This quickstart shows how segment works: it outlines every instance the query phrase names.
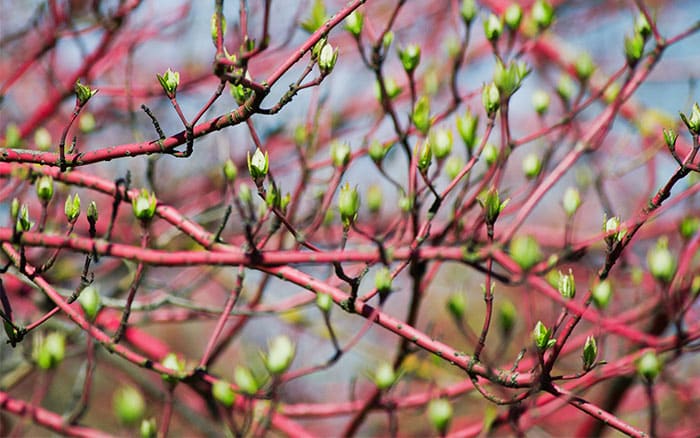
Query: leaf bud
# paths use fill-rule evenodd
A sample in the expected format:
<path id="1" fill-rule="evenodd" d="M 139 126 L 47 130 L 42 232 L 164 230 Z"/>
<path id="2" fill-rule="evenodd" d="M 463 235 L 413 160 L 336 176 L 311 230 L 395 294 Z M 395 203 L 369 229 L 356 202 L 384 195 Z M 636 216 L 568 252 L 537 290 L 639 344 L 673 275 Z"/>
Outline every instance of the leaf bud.
<path id="1" fill-rule="evenodd" d="M 75 84 L 74 90 L 76 95 L 77 105 L 82 106 L 86 104 L 89 99 L 97 93 L 98 89 L 91 89 L 87 86 L 81 84 L 80 80 L 78 79 Z"/>
<path id="2" fill-rule="evenodd" d="M 370 212 L 371 213 L 375 214 L 379 212 L 381 208 L 383 201 L 383 195 L 381 187 L 377 184 L 373 184 L 368 187 L 367 194 L 367 206 Z"/>
<path id="3" fill-rule="evenodd" d="M 591 291 L 592 293 L 592 299 L 595 306 L 599 309 L 606 309 L 612 296 L 613 289 L 610 280 L 606 279 L 595 284 Z"/>
<path id="4" fill-rule="evenodd" d="M 157 203 L 157 199 L 154 193 L 150 193 L 144 188 L 142 188 L 138 195 L 132 199 L 132 209 L 135 217 L 142 221 L 150 221 L 155 213 Z"/>
<path id="5" fill-rule="evenodd" d="M 494 14 L 492 12 L 488 17 L 483 23 L 484 31 L 486 37 L 490 42 L 494 42 L 498 40 L 503 31 L 503 20 Z"/>
<path id="6" fill-rule="evenodd" d="M 249 368 L 239 365 L 234 368 L 234 380 L 236 384 L 243 393 L 250 395 L 254 394 L 258 391 L 261 386 Z"/>
<path id="7" fill-rule="evenodd" d="M 37 195 L 43 204 L 48 203 L 51 199 L 54 193 L 53 177 L 47 175 L 43 175 L 37 179 L 36 186 L 36 191 Z"/>
<path id="8" fill-rule="evenodd" d="M 349 228 L 356 219 L 358 213 L 360 202 L 359 194 L 356 188 L 351 188 L 348 183 L 341 187 L 338 199 L 338 208 L 344 228 Z"/>
<path id="9" fill-rule="evenodd" d="M 121 423 L 128 425 L 137 423 L 144 416 L 146 409 L 146 404 L 142 394 L 139 390 L 131 386 L 122 386 L 115 391 L 112 402 L 113 409 L 116 416 Z"/>
<path id="10" fill-rule="evenodd" d="M 98 292 L 96 287 L 92 285 L 89 285 L 83 289 L 78 297 L 78 301 L 82 308 L 88 320 L 93 321 L 101 307 L 101 298 Z"/>
<path id="11" fill-rule="evenodd" d="M 670 283 L 674 276 L 676 269 L 676 260 L 674 255 L 668 250 L 668 238 L 665 236 L 659 238 L 655 246 L 650 249 L 647 254 L 647 263 L 652 276 L 657 280 L 666 284 Z"/>
<path id="12" fill-rule="evenodd" d="M 505 11 L 504 15 L 504 19 L 505 23 L 511 31 L 516 31 L 520 25 L 523 15 L 523 11 L 521 7 L 518 3 L 512 3 Z"/>
<path id="13" fill-rule="evenodd" d="M 230 407 L 234 404 L 236 397 L 235 393 L 228 382 L 221 380 L 217 380 L 212 386 L 212 394 L 214 399 L 226 407 Z"/>
<path id="14" fill-rule="evenodd" d="M 364 18 L 363 14 L 356 10 L 349 14 L 345 20 L 345 29 L 352 34 L 355 38 L 359 37 L 362 31 Z"/>
<path id="15" fill-rule="evenodd" d="M 283 335 L 280 335 L 272 339 L 272 340 L 269 344 L 268 353 L 264 360 L 266 367 L 271 374 L 276 375 L 283 373 L 290 367 L 295 355 L 295 346 L 287 336 Z"/>
<path id="16" fill-rule="evenodd" d="M 456 116 L 456 124 L 457 130 L 465 145 L 468 151 L 472 151 L 476 142 L 476 133 L 478 126 L 478 115 L 473 115 L 468 109 L 463 116 Z"/>
<path id="17" fill-rule="evenodd" d="M 331 156 L 331 160 L 333 164 L 336 168 L 344 168 L 349 163 L 351 156 L 351 149 L 348 143 L 334 141 L 331 145 L 330 150 Z"/>
<path id="18" fill-rule="evenodd" d="M 567 217 L 571 218 L 576 212 L 581 204 L 581 199 L 580 194 L 578 189 L 574 187 L 570 187 L 566 189 L 566 190 L 562 199 L 562 205 Z"/>
<path id="19" fill-rule="evenodd" d="M 510 254 L 514 261 L 520 266 L 522 270 L 528 270 L 537 264 L 542 258 L 540 247 L 536 239 L 531 235 L 522 235 L 513 238 L 510 244 Z"/>
<path id="20" fill-rule="evenodd" d="M 74 194 L 76 195 L 72 198 L 70 194 L 66 200 L 64 207 L 64 212 L 67 219 L 71 224 L 75 223 L 80 213 L 80 199 L 78 194 Z"/>
<path id="21" fill-rule="evenodd" d="M 575 279 L 571 269 L 569 269 L 569 274 L 564 274 L 559 270 L 558 287 L 557 285 L 558 290 L 563 297 L 568 299 L 572 299 L 575 297 L 576 289 Z"/>
<path id="22" fill-rule="evenodd" d="M 428 416 L 433 427 L 441 434 L 445 434 L 449 426 L 453 416 L 453 410 L 452 406 L 448 400 L 443 398 L 431 400 L 428 405 Z"/>
<path id="23" fill-rule="evenodd" d="M 582 356 L 583 366 L 584 371 L 588 371 L 593 368 L 594 365 L 597 358 L 598 350 L 596 342 L 594 337 L 588 336 L 585 342 Z"/>
<path id="24" fill-rule="evenodd" d="M 421 51 L 420 47 L 416 44 L 410 44 L 404 48 L 398 48 L 397 51 L 402 64 L 405 71 L 410 74 L 415 70 L 418 65 L 420 61 Z"/>
<path id="25" fill-rule="evenodd" d="M 318 65 L 321 72 L 324 76 L 329 74 L 333 69 L 337 61 L 338 55 L 338 49 L 336 48 L 334 49 L 330 43 L 326 43 L 322 49 L 319 56 L 318 61 Z"/>
<path id="26" fill-rule="evenodd" d="M 430 111 L 430 102 L 428 96 L 424 95 L 418 99 L 415 105 L 414 109 L 411 115 L 411 119 L 418 130 L 420 132 L 424 135 L 426 135 L 431 126 Z"/>
<path id="27" fill-rule="evenodd" d="M 455 292 L 450 295 L 447 302 L 447 309 L 450 314 L 455 321 L 460 321 L 463 319 L 466 308 L 466 301 L 465 297 L 463 293 Z"/>
<path id="28" fill-rule="evenodd" d="M 542 116 L 547 113 L 550 103 L 550 96 L 546 91 L 542 90 L 538 90 L 533 93 L 532 98 L 532 103 L 533 107 L 538 115 Z"/>
<path id="29" fill-rule="evenodd" d="M 548 1 L 544 0 L 536 0 L 532 7 L 531 12 L 532 18 L 536 25 L 539 30 L 543 30 L 549 27 L 553 21 L 554 17 L 554 9 Z"/>
<path id="30" fill-rule="evenodd" d="M 249 172 L 254 181 L 259 188 L 267 175 L 269 168 L 269 157 L 268 152 L 263 153 L 258 147 L 251 158 L 250 152 L 247 153 L 247 163 Z"/>
<path id="31" fill-rule="evenodd" d="M 523 173 L 527 179 L 533 179 L 537 177 L 541 172 L 542 164 L 541 160 L 538 155 L 534 153 L 530 153 L 523 159 L 522 164 Z"/>
<path id="32" fill-rule="evenodd" d="M 385 390 L 391 387 L 395 383 L 397 376 L 391 364 L 387 362 L 382 362 L 376 368 L 372 377 L 373 380 L 378 389 Z"/>
<path id="33" fill-rule="evenodd" d="M 662 365 L 656 354 L 652 351 L 646 351 L 636 362 L 636 369 L 638 374 L 648 383 L 652 383 L 654 380 L 660 373 L 662 369 Z"/>
<path id="34" fill-rule="evenodd" d="M 482 102 L 485 109 L 489 118 L 492 118 L 498 110 L 500 105 L 500 94 L 497 86 L 493 82 L 484 86 L 482 93 Z"/>

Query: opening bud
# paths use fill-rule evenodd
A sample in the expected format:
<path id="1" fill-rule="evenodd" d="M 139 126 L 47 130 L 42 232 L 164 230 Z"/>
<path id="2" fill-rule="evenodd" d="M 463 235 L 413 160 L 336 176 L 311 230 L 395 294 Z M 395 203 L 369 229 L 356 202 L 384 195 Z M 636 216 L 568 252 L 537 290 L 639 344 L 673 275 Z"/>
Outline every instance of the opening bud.
<path id="1" fill-rule="evenodd" d="M 594 367 L 597 357 L 598 351 L 596 342 L 594 337 L 588 336 L 585 342 L 582 356 L 583 366 L 584 371 L 588 371 Z"/>
<path id="2" fill-rule="evenodd" d="M 349 14 L 345 20 L 345 29 L 352 34 L 355 38 L 359 37 L 362 31 L 363 27 L 364 16 L 356 10 Z"/>
<path id="3" fill-rule="evenodd" d="M 533 337 L 535 344 L 539 351 L 543 352 L 550 348 L 556 344 L 556 339 L 551 338 L 551 330 L 546 327 L 541 321 L 538 321 L 533 331 Z"/>
<path id="4" fill-rule="evenodd" d="M 420 61 L 421 51 L 420 47 L 416 44 L 410 44 L 404 48 L 398 48 L 397 52 L 402 64 L 405 71 L 410 74 L 415 70 L 418 65 Z"/>
<path id="5" fill-rule="evenodd" d="M 44 205 L 48 203 L 51 199 L 54 193 L 54 189 L 53 180 L 51 176 L 45 175 L 38 178 L 36 182 L 36 192 L 38 197 Z"/>
<path id="6" fill-rule="evenodd" d="M 502 19 L 492 13 L 488 17 L 483 23 L 484 31 L 486 37 L 488 41 L 494 42 L 498 40 L 503 31 L 503 23 Z"/>
<path id="7" fill-rule="evenodd" d="M 356 188 L 351 188 L 347 182 L 345 185 L 341 187 L 338 199 L 338 207 L 342 222 L 345 228 L 349 228 L 356 219 L 358 213 L 360 202 L 359 194 Z"/>
<path id="8" fill-rule="evenodd" d="M 212 386 L 212 394 L 215 399 L 224 406 L 229 407 L 233 406 L 236 398 L 236 395 L 231 386 L 228 382 L 221 380 L 217 380 Z"/>
<path id="9" fill-rule="evenodd" d="M 173 72 L 169 67 L 162 76 L 157 73 L 157 78 L 168 97 L 173 98 L 176 94 L 177 88 L 180 81 L 180 77 L 179 72 Z"/>
<path id="10" fill-rule="evenodd" d="M 142 221 L 150 221 L 154 215 L 156 209 L 157 201 L 155 194 L 149 192 L 144 188 L 142 188 L 138 195 L 134 198 L 132 198 L 132 209 L 135 217 Z"/>

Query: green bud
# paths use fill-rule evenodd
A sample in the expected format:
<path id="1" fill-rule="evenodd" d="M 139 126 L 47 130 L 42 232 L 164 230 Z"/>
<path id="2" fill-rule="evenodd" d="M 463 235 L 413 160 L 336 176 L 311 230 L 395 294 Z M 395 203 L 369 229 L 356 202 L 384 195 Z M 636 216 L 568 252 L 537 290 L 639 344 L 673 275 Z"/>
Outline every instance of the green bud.
<path id="1" fill-rule="evenodd" d="M 414 124 L 418 130 L 424 135 L 426 135 L 431 126 L 430 111 L 430 102 L 428 96 L 424 95 L 418 99 L 415 105 L 414 109 L 412 113 L 411 118 Z"/>
<path id="2" fill-rule="evenodd" d="M 459 321 L 463 319 L 466 307 L 466 300 L 464 294 L 456 292 L 450 295 L 447 302 L 447 309 L 454 320 Z"/>
<path id="3" fill-rule="evenodd" d="M 268 152 L 263 153 L 258 147 L 251 158 L 250 152 L 247 153 L 247 163 L 249 172 L 257 187 L 261 185 L 267 175 L 269 168 L 269 157 Z"/>
<path id="4" fill-rule="evenodd" d="M 538 90 L 533 93 L 532 98 L 532 103 L 533 107 L 539 116 L 542 116 L 547 113 L 550 103 L 550 96 L 546 91 L 542 90 Z"/>
<path id="5" fill-rule="evenodd" d="M 89 285 L 83 289 L 78 298 L 78 301 L 82 308 L 88 320 L 93 321 L 101 307 L 101 298 L 98 292 L 96 287 L 92 285 Z"/>
<path id="6" fill-rule="evenodd" d="M 474 0 L 462 0 L 460 10 L 460 14 L 463 20 L 466 24 L 470 24 L 475 18 L 477 12 L 477 8 Z"/>
<path id="7" fill-rule="evenodd" d="M 379 212 L 381 208 L 383 201 L 383 195 L 381 187 L 377 184 L 373 184 L 368 187 L 367 194 L 367 206 L 370 212 L 371 213 L 375 214 Z"/>
<path id="8" fill-rule="evenodd" d="M 143 221 L 150 221 L 154 215 L 157 203 L 157 199 L 154 193 L 149 193 L 144 187 L 136 197 L 132 198 L 132 209 L 136 218 Z"/>
<path id="9" fill-rule="evenodd" d="M 523 172 L 527 179 L 533 179 L 537 177 L 541 172 L 542 164 L 541 160 L 538 155 L 534 153 L 530 153 L 524 158 L 522 162 L 522 166 Z"/>
<path id="10" fill-rule="evenodd" d="M 636 369 L 638 374 L 648 383 L 652 383 L 654 380 L 660 373 L 662 369 L 662 365 L 656 354 L 652 351 L 646 351 L 636 362 Z"/>
<path id="11" fill-rule="evenodd" d="M 608 244 L 612 245 L 613 243 L 620 242 L 623 238 L 626 233 L 625 231 L 620 229 L 621 222 L 619 217 L 612 217 L 608 219 L 604 218 L 604 222 L 603 231 L 606 235 L 605 240 Z"/>
<path id="12" fill-rule="evenodd" d="M 420 61 L 421 51 L 420 47 L 416 44 L 409 44 L 406 48 L 397 48 L 398 55 L 404 68 L 405 72 L 411 73 L 415 70 L 418 65 Z"/>
<path id="13" fill-rule="evenodd" d="M 45 127 L 41 127 L 35 131 L 34 136 L 34 141 L 38 149 L 45 151 L 51 148 L 52 140 L 50 132 Z"/>
<path id="14" fill-rule="evenodd" d="M 70 194 L 66 200 L 64 207 L 64 212 L 67 219 L 71 224 L 75 223 L 80 213 L 80 199 L 78 194 L 75 194 L 75 197 L 71 198 Z"/>
<path id="15" fill-rule="evenodd" d="M 331 144 L 330 150 L 331 156 L 331 160 L 334 166 L 338 168 L 344 168 L 349 163 L 351 156 L 351 148 L 347 143 L 343 143 L 335 141 Z"/>
<path id="16" fill-rule="evenodd" d="M 141 438 L 155 438 L 157 435 L 157 426 L 155 417 L 148 419 L 143 419 L 139 429 L 139 433 Z"/>
<path id="17" fill-rule="evenodd" d="M 251 190 L 249 186 L 245 184 L 241 184 L 238 188 L 238 197 L 240 201 L 244 204 L 248 204 L 252 201 L 252 197 Z"/>
<path id="18" fill-rule="evenodd" d="M 384 145 L 380 142 L 374 139 L 370 144 L 368 148 L 368 154 L 373 161 L 377 164 L 381 163 L 386 154 L 389 149 L 385 149 Z"/>
<path id="19" fill-rule="evenodd" d="M 26 204 L 22 204 L 18 213 L 16 223 L 16 231 L 19 233 L 24 232 L 28 232 L 34 226 L 34 222 L 30 221 L 28 208 Z"/>
<path id="20" fill-rule="evenodd" d="M 680 112 L 680 117 L 686 125 L 691 134 L 696 135 L 700 134 L 700 107 L 697 102 L 693 106 L 690 115 L 686 115 Z"/>
<path id="21" fill-rule="evenodd" d="M 391 45 L 394 39 L 394 33 L 391 31 L 387 31 L 384 35 L 382 39 L 382 44 L 385 50 L 389 48 Z"/>
<path id="22" fill-rule="evenodd" d="M 668 250 L 668 239 L 665 235 L 657 240 L 657 244 L 647 252 L 647 263 L 650 271 L 653 277 L 665 284 L 670 283 L 674 276 L 676 269 L 676 257 Z"/>
<path id="23" fill-rule="evenodd" d="M 345 20 L 345 29 L 349 32 L 355 37 L 359 37 L 362 31 L 363 27 L 364 16 L 356 10 L 349 14 Z"/>
<path id="24" fill-rule="evenodd" d="M 582 356 L 583 366 L 584 371 L 588 371 L 594 367 L 597 357 L 598 351 L 596 342 L 594 337 L 588 336 L 585 342 Z"/>
<path id="25" fill-rule="evenodd" d="M 234 99 L 237 104 L 242 105 L 244 104 L 246 100 L 252 96 L 252 90 L 248 88 L 241 83 L 237 84 L 229 83 L 229 91 L 231 95 Z M 246 79 L 250 79 L 250 74 L 246 70 Z"/>
<path id="26" fill-rule="evenodd" d="M 573 81 L 569 75 L 564 73 L 560 77 L 556 90 L 558 95 L 566 102 L 569 102 L 573 96 L 575 92 L 575 85 Z"/>
<path id="27" fill-rule="evenodd" d="M 638 33 L 634 33 L 633 36 L 625 36 L 624 42 L 624 46 L 625 54 L 627 61 L 628 65 L 632 68 L 636 66 L 638 62 L 641 58 L 643 54 L 644 46 L 645 42 L 643 37 Z"/>
<path id="28" fill-rule="evenodd" d="M 636 19 L 634 25 L 634 32 L 640 34 L 645 41 L 651 34 L 652 32 L 651 26 L 643 13 L 640 13 Z"/>
<path id="29" fill-rule="evenodd" d="M 93 114 L 89 112 L 82 112 L 79 121 L 79 128 L 82 133 L 89 133 L 95 130 L 96 124 L 95 118 Z"/>
<path id="30" fill-rule="evenodd" d="M 144 399 L 139 390 L 131 386 L 122 386 L 115 391 L 112 402 L 113 410 L 116 416 L 121 423 L 128 425 L 137 423 L 144 416 L 146 409 L 146 404 Z"/>
<path id="31" fill-rule="evenodd" d="M 599 309 L 605 309 L 608 305 L 613 293 L 611 281 L 606 279 L 597 283 L 592 289 L 592 299 L 595 306 Z"/>
<path id="32" fill-rule="evenodd" d="M 400 210 L 405 213 L 409 212 L 412 209 L 413 205 L 413 199 L 407 195 L 401 194 L 399 197 L 398 201 L 398 205 Z"/>
<path id="33" fill-rule="evenodd" d="M 271 374 L 277 375 L 286 371 L 292 363 L 295 355 L 295 346 L 287 336 L 283 335 L 279 335 L 271 340 L 268 347 L 268 353 L 264 361 L 266 367 Z"/>
<path id="34" fill-rule="evenodd" d="M 11 203 L 11 216 L 13 219 L 15 222 L 19 214 L 20 208 L 20 204 L 18 199 L 14 197 Z"/>
<path id="35" fill-rule="evenodd" d="M 692 280 L 690 289 L 691 295 L 693 298 L 697 297 L 700 293 L 700 275 L 696 275 Z"/>
<path id="36" fill-rule="evenodd" d="M 678 135 L 673 129 L 663 129 L 664 141 L 665 139 L 666 144 L 671 151 L 675 150 L 675 146 Z"/>
<path id="37" fill-rule="evenodd" d="M 325 313 L 329 312 L 332 307 L 333 302 L 332 298 L 329 294 L 323 293 L 318 293 L 316 297 L 316 304 L 319 309 Z"/>
<path id="38" fill-rule="evenodd" d="M 513 238 L 510 244 L 510 254 L 513 259 L 523 270 L 527 270 L 535 266 L 538 262 L 542 260 L 542 254 L 537 240 L 532 235 L 524 235 Z"/>
<path id="39" fill-rule="evenodd" d="M 568 299 L 572 299 L 575 297 L 576 289 L 575 279 L 571 269 L 569 269 L 569 274 L 564 274 L 560 271 L 558 272 L 559 276 L 558 281 L 558 290 L 563 297 Z"/>
<path id="40" fill-rule="evenodd" d="M 603 98 L 606 103 L 612 103 L 617 97 L 618 96 L 621 89 L 619 84 L 617 82 L 613 82 L 606 88 L 604 93 Z"/>
<path id="41" fill-rule="evenodd" d="M 475 146 L 476 140 L 476 133 L 478 126 L 478 115 L 473 115 L 468 109 L 463 116 L 456 116 L 456 126 L 459 134 L 468 150 L 471 152 Z"/>
<path id="42" fill-rule="evenodd" d="M 679 233 L 683 239 L 688 240 L 697 233 L 698 229 L 700 229 L 700 217 L 694 216 L 685 216 L 681 221 L 679 225 Z"/>
<path id="43" fill-rule="evenodd" d="M 453 416 L 453 409 L 450 403 L 447 399 L 440 398 L 431 400 L 428 405 L 428 416 L 431 423 L 436 430 L 441 434 L 445 434 L 449 426 Z"/>
<path id="44" fill-rule="evenodd" d="M 215 399 L 220 403 L 226 407 L 230 407 L 234 404 L 236 397 L 235 393 L 228 382 L 221 380 L 217 380 L 212 386 L 212 394 Z"/>
<path id="45" fill-rule="evenodd" d="M 33 347 L 33 355 L 38 367 L 44 370 L 47 370 L 55 368 L 62 362 L 65 356 L 65 346 L 66 342 L 65 335 L 59 332 L 52 332 L 45 336 L 37 336 Z"/>
<path id="46" fill-rule="evenodd" d="M 498 319 L 499 325 L 501 332 L 505 335 L 509 335 L 512 331 L 515 325 L 517 317 L 517 311 L 515 307 L 511 301 L 507 300 L 502 302 L 498 309 Z"/>
<path id="47" fill-rule="evenodd" d="M 596 68 L 596 67 L 589 53 L 584 51 L 576 60 L 574 64 L 577 76 L 580 81 L 585 83 L 592 75 Z"/>
<path id="48" fill-rule="evenodd" d="M 310 13 L 309 17 L 300 24 L 302 28 L 307 32 L 311 34 L 317 30 L 327 21 L 328 17 L 326 12 L 326 8 L 323 0 L 314 0 Z"/>
<path id="49" fill-rule="evenodd" d="M 573 216 L 581 205 L 581 201 L 580 194 L 578 189 L 574 187 L 570 187 L 566 189 L 566 190 L 562 199 L 562 204 L 564 211 L 569 218 Z"/>
<path id="50" fill-rule="evenodd" d="M 236 384 L 243 393 L 250 395 L 254 394 L 260 389 L 260 385 L 250 370 L 246 367 L 238 365 L 234 370 L 234 380 Z"/>
<path id="51" fill-rule="evenodd" d="M 381 362 L 374 371 L 373 380 L 377 387 L 381 390 L 385 390 L 391 387 L 395 382 L 397 377 L 392 365 L 387 362 Z"/>
<path id="52" fill-rule="evenodd" d="M 500 94 L 497 86 L 493 83 L 488 83 L 490 84 L 485 85 L 482 92 L 482 102 L 485 109 L 489 118 L 492 118 L 498 110 L 500 105 Z"/>
<path id="53" fill-rule="evenodd" d="M 95 201 L 91 201 L 89 205 L 88 206 L 86 213 L 87 219 L 90 223 L 94 224 L 97 222 L 98 218 L 98 212 L 97 207 Z"/>
<path id="54" fill-rule="evenodd" d="M 551 336 L 552 335 L 551 330 L 546 327 L 541 321 L 538 321 L 533 331 L 533 337 L 536 347 L 542 352 L 550 348 L 556 344 L 556 339 L 552 339 Z"/>
<path id="55" fill-rule="evenodd" d="M 484 147 L 482 152 L 482 156 L 484 159 L 488 167 L 496 163 L 499 157 L 499 152 L 497 147 L 491 143 L 487 143 Z"/>
<path id="56" fill-rule="evenodd" d="M 38 178 L 36 182 L 36 193 L 39 198 L 44 204 L 48 203 L 51 199 L 54 193 L 53 178 L 47 175 L 45 175 Z"/>
<path id="57" fill-rule="evenodd" d="M 416 153 L 418 154 L 417 165 L 418 169 L 423 173 L 425 173 L 429 167 L 432 161 L 432 145 L 429 140 L 425 140 L 420 147 L 416 145 L 417 150 Z"/>
<path id="58" fill-rule="evenodd" d="M 499 193 L 495 187 L 491 187 L 488 191 L 482 192 L 480 196 L 477 199 L 484 211 L 484 217 L 487 224 L 493 225 L 496 221 L 499 215 L 508 203 L 509 199 L 502 201 L 500 199 Z"/>
<path id="59" fill-rule="evenodd" d="M 12 122 L 6 126 L 5 133 L 5 147 L 9 149 L 12 148 L 18 148 L 22 147 L 23 143 L 22 139 L 20 135 L 20 130 L 16 123 Z"/>
<path id="60" fill-rule="evenodd" d="M 324 36 L 316 42 L 312 49 L 311 54 L 312 60 L 318 60 L 318 59 L 323 48 L 324 48 L 328 41 L 326 36 Z"/>
<path id="61" fill-rule="evenodd" d="M 391 292 L 393 279 L 390 271 L 387 267 L 383 266 L 376 271 L 375 278 L 375 286 L 380 296 L 380 302 L 384 302 L 386 298 Z"/>
<path id="62" fill-rule="evenodd" d="M 447 176 L 451 179 L 456 178 L 462 170 L 465 164 L 463 159 L 457 155 L 451 155 L 447 160 L 445 164 L 445 172 Z"/>
<path id="63" fill-rule="evenodd" d="M 180 79 L 179 72 L 173 72 L 169 67 L 163 75 L 156 74 L 159 82 L 167 95 L 171 98 L 175 96 Z"/>
<path id="64" fill-rule="evenodd" d="M 498 40 L 503 31 L 503 23 L 502 19 L 492 13 L 488 17 L 483 23 L 484 31 L 486 37 L 488 41 L 494 42 Z"/>
<path id="65" fill-rule="evenodd" d="M 334 49 L 331 44 L 326 43 L 320 53 L 318 60 L 318 65 L 321 72 L 324 76 L 329 74 L 333 69 L 337 61 L 338 55 L 338 49 L 336 48 Z"/>
<path id="66" fill-rule="evenodd" d="M 356 188 L 351 188 L 347 182 L 345 185 L 341 187 L 338 199 L 338 208 L 344 227 L 349 228 L 356 220 L 360 204 L 360 199 L 359 194 Z"/>
<path id="67" fill-rule="evenodd" d="M 531 12 L 532 18 L 536 25 L 539 30 L 543 30 L 549 27 L 553 21 L 554 17 L 554 9 L 548 1 L 544 0 L 536 0 L 532 7 Z"/>
<path id="68" fill-rule="evenodd" d="M 233 183 L 235 180 L 237 176 L 237 168 L 231 159 L 227 159 L 224 164 L 223 168 L 223 172 L 225 177 L 228 182 Z"/>
<path id="69" fill-rule="evenodd" d="M 176 354 L 171 352 L 167 354 L 161 362 L 164 368 L 172 370 L 177 374 L 184 372 L 185 365 L 183 361 L 178 358 Z M 169 382 L 176 382 L 179 378 L 166 374 L 162 374 L 161 376 L 164 381 Z"/>
<path id="70" fill-rule="evenodd" d="M 392 77 L 385 77 L 384 82 L 385 90 L 389 99 L 392 99 L 399 95 L 402 91 L 402 89 Z M 378 82 L 375 82 L 375 94 L 379 102 L 381 102 L 381 91 Z"/>
<path id="71" fill-rule="evenodd" d="M 504 14 L 504 19 L 505 23 L 511 31 L 517 30 L 522 20 L 523 15 L 523 11 L 521 7 L 518 3 L 512 3 L 506 10 Z"/>
<path id="72" fill-rule="evenodd" d="M 80 107 L 81 106 L 85 105 L 89 99 L 97 93 L 98 89 L 91 89 L 87 86 L 81 84 L 80 80 L 77 80 L 75 84 L 74 90 L 76 95 L 77 103 Z"/>

